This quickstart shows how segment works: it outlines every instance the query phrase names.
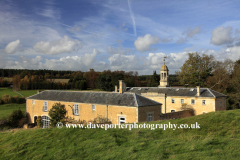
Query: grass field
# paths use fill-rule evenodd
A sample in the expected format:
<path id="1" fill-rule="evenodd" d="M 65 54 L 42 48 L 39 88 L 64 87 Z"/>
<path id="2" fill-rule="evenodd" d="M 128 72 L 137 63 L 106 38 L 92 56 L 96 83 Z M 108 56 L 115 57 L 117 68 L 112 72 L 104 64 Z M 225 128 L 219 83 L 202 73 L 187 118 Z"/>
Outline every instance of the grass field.
<path id="1" fill-rule="evenodd" d="M 19 104 L 12 103 L 8 104 L 0 105 L 0 119 L 4 118 L 2 117 L 6 117 L 14 110 L 18 110 L 19 108 Z M 26 111 L 26 104 L 20 104 L 20 109 L 24 111 Z"/>
<path id="2" fill-rule="evenodd" d="M 20 95 L 15 92 L 14 93 L 12 89 L 4 88 L 0 88 L 0 98 L 5 94 L 7 94 L 11 96 L 18 95 L 20 97 L 22 96 Z"/>
<path id="3" fill-rule="evenodd" d="M 37 90 L 25 90 L 27 91 L 21 90 L 23 91 L 17 91 L 20 93 L 25 97 L 28 97 L 32 95 L 37 94 Z"/>
<path id="4" fill-rule="evenodd" d="M 56 82 L 65 83 L 69 83 L 67 82 L 71 79 L 53 79 L 52 80 L 54 80 L 54 82 L 55 82 L 58 83 Z M 49 81 L 50 81 L 52 79 L 46 79 Z"/>
<path id="5" fill-rule="evenodd" d="M 21 95 L 13 91 L 13 89 L 4 88 L 0 88 L 0 98 L 5 94 L 9 94 L 10 96 L 19 95 L 17 96 L 21 97 Z M 21 91 L 17 91 L 20 93 L 25 97 L 27 97 L 37 93 L 37 90 L 29 90 L 23 91 L 25 90 Z"/>
<path id="6" fill-rule="evenodd" d="M 239 159 L 240 155 L 239 149 L 240 147 L 240 110 L 234 110 L 228 111 L 215 112 L 188 118 L 165 121 L 157 121 L 150 124 L 167 124 L 170 122 L 173 124 L 195 124 L 197 121 L 200 125 L 200 129 L 170 129 L 164 130 L 159 128 L 154 130 L 146 129 L 134 129 L 130 130 L 126 129 L 108 129 L 107 131 L 103 129 L 68 129 L 64 128 L 60 129 L 56 128 L 44 129 L 39 129 L 19 130 L 3 132 L 0 133 L 0 157 L 3 159 L 73 159 L 178 159 L 182 160 L 191 159 L 208 159 L 215 160 L 228 159 L 230 160 Z"/>

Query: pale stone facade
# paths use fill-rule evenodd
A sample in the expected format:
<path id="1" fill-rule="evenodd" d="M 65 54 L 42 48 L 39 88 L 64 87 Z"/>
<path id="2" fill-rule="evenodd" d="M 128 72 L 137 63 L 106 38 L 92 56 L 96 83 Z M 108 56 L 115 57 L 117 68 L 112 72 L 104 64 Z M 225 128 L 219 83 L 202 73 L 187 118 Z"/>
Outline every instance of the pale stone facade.
<path id="1" fill-rule="evenodd" d="M 86 98 L 86 102 L 78 102 L 82 101 L 77 98 L 75 102 L 72 100 L 76 99 L 71 97 L 81 97 L 82 95 L 89 94 L 85 92 L 79 92 L 55 91 L 44 91 L 28 98 L 26 102 L 26 110 L 28 117 L 28 123 L 36 123 L 36 117 L 39 116 L 43 117 L 44 116 L 48 116 L 49 111 L 55 103 L 60 103 L 64 105 L 67 111 L 66 116 L 77 121 L 81 121 L 85 120 L 87 122 L 92 121 L 98 117 L 102 117 L 106 118 L 114 124 L 118 124 L 120 123 L 119 119 L 120 117 L 124 119 L 124 123 L 145 122 L 147 121 L 148 114 L 151 114 L 152 120 L 156 120 L 160 116 L 161 112 L 161 103 L 156 102 L 135 94 L 123 93 L 106 93 L 103 95 L 105 93 L 89 93 L 96 97 L 91 97 L 90 101 L 94 100 L 101 103 L 104 97 L 107 99 L 106 104 L 90 103 Z M 73 111 L 76 104 L 78 106 L 77 113 Z M 64 96 L 68 98 L 70 102 L 65 101 L 61 100 L 64 99 Z M 122 97 L 119 99 L 115 99 L 113 96 L 118 97 Z M 125 100 L 129 102 L 122 102 L 120 101 Z M 53 95 L 53 96 L 49 98 L 48 95 Z M 60 99 L 60 100 L 54 100 L 55 99 Z M 89 97 L 88 95 L 85 97 Z M 46 108 L 43 107 L 46 106 Z"/>

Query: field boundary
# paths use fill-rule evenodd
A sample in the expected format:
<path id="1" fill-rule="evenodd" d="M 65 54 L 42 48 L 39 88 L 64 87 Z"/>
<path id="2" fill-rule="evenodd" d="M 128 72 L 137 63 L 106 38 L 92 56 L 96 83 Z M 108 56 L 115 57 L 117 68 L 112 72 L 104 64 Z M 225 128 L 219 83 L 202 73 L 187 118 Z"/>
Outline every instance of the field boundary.
<path id="1" fill-rule="evenodd" d="M 20 93 L 18 92 L 13 90 L 14 92 L 22 96 L 23 98 L 24 96 Z"/>

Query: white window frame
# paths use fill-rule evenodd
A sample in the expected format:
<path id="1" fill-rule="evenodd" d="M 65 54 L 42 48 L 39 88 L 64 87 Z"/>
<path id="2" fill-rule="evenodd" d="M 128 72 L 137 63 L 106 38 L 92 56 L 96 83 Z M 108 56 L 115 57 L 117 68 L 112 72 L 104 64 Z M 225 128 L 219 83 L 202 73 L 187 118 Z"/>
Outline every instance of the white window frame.
<path id="1" fill-rule="evenodd" d="M 191 99 L 191 104 L 195 104 L 195 99 Z"/>
<path id="2" fill-rule="evenodd" d="M 175 110 L 171 110 L 171 113 L 176 112 Z"/>
<path id="3" fill-rule="evenodd" d="M 35 100 L 32 100 L 32 104 L 35 104 Z"/>
<path id="4" fill-rule="evenodd" d="M 119 125 L 124 124 L 122 123 L 126 123 L 126 118 L 122 116 L 119 116 L 118 121 L 119 119 Z M 120 118 L 124 118 L 124 120 L 122 119 Z"/>
<path id="5" fill-rule="evenodd" d="M 43 117 L 42 115 L 42 127 L 45 128 L 49 128 L 50 121 L 50 117 L 44 115 Z"/>
<path id="6" fill-rule="evenodd" d="M 184 104 L 184 99 L 181 99 L 181 104 Z"/>
<path id="7" fill-rule="evenodd" d="M 92 105 L 92 110 L 96 110 L 96 106 L 94 105 Z"/>
<path id="8" fill-rule="evenodd" d="M 79 115 L 79 105 L 78 104 L 74 104 L 74 115 Z"/>
<path id="9" fill-rule="evenodd" d="M 153 121 L 153 115 L 154 114 L 150 113 L 149 112 L 147 121 L 149 122 Z"/>
<path id="10" fill-rule="evenodd" d="M 47 101 L 44 101 L 44 111 L 47 111 L 48 107 L 48 105 Z"/>
<path id="11" fill-rule="evenodd" d="M 175 99 L 172 98 L 171 101 L 173 103 L 175 103 Z"/>
<path id="12" fill-rule="evenodd" d="M 206 105 L 206 100 L 202 100 L 202 105 Z"/>

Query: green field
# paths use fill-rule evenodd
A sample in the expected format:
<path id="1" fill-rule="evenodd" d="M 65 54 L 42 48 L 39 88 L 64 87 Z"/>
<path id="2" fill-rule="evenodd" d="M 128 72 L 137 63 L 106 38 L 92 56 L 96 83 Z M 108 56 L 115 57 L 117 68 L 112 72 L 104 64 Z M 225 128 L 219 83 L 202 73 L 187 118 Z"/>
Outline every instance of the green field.
<path id="1" fill-rule="evenodd" d="M 19 108 L 19 104 L 12 103 L 8 104 L 0 105 L 0 118 L 1 120 L 4 116 L 5 117 L 7 118 L 8 114 L 9 116 L 10 114 L 13 110 L 18 110 Z M 24 111 L 26 111 L 26 104 L 20 104 L 20 109 Z"/>
<path id="2" fill-rule="evenodd" d="M 7 94 L 11 96 L 18 95 L 20 98 L 21 96 L 21 95 L 13 91 L 13 89 L 4 88 L 0 88 L 0 97 L 1 97 L 5 94 Z M 24 90 L 22 91 L 17 91 L 20 93 L 25 97 L 27 97 L 33 95 L 37 93 L 37 90 L 25 90 L 27 91 Z"/>
<path id="3" fill-rule="evenodd" d="M 108 129 L 107 131 L 103 129 L 68 129 L 64 128 L 60 129 L 56 128 L 44 129 L 38 129 L 20 130 L 1 132 L 0 135 L 0 155 L 1 159 L 59 159 L 144 159 L 178 159 L 183 160 L 200 159 L 198 160 L 206 159 L 217 160 L 228 159 L 230 160 L 239 159 L 240 155 L 239 149 L 240 147 L 240 110 L 234 110 L 230 111 L 215 112 L 188 118 L 165 121 L 157 121 L 150 124 L 167 124 L 170 122 L 173 124 L 195 124 L 197 121 L 200 125 L 201 129 L 170 129 L 164 130 L 159 128 L 154 130 L 146 129 L 134 129 L 130 130 L 126 129 Z"/>
<path id="4" fill-rule="evenodd" d="M 20 93 L 25 97 L 28 97 L 32 95 L 37 94 L 37 90 L 25 90 L 27 91 L 21 90 L 23 91 L 17 91 Z"/>
<path id="5" fill-rule="evenodd" d="M 7 94 L 11 96 L 18 95 L 20 97 L 22 96 L 20 95 L 15 92 L 13 92 L 13 89 L 4 88 L 0 88 L 0 98 L 5 94 Z"/>

